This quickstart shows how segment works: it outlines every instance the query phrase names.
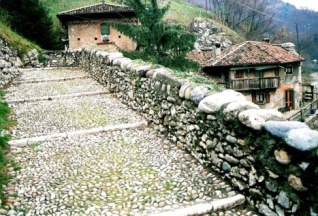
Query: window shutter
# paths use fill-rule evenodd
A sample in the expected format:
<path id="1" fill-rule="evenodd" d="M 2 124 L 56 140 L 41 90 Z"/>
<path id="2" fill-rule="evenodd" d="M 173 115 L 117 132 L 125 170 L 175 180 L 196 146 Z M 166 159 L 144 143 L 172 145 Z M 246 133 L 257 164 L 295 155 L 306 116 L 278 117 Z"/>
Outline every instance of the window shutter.
<path id="1" fill-rule="evenodd" d="M 270 103 L 270 94 L 271 93 L 267 92 L 265 94 L 265 99 L 266 103 Z"/>
<path id="2" fill-rule="evenodd" d="M 256 98 L 256 94 L 254 93 L 252 93 L 252 101 L 253 103 L 257 103 Z"/>

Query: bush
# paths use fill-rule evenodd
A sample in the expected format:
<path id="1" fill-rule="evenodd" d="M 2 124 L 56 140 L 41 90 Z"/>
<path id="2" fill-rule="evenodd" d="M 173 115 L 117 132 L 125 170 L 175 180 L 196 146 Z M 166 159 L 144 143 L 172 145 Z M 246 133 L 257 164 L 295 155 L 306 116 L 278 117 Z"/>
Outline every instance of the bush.
<path id="1" fill-rule="evenodd" d="M 176 56 L 162 55 L 157 55 L 144 52 L 132 51 L 134 52 L 121 51 L 125 54 L 124 55 L 132 59 L 141 59 L 145 61 L 148 61 L 154 64 L 159 64 L 164 66 L 175 70 L 186 71 L 198 71 L 200 68 L 199 64 L 193 61 L 186 59 L 182 56 Z"/>
<path id="2" fill-rule="evenodd" d="M 0 92 L 0 197 L 1 201 L 4 197 L 3 196 L 3 185 L 5 184 L 9 177 L 6 173 L 6 169 L 7 161 L 5 156 L 8 146 L 9 136 L 5 135 L 3 135 L 3 130 L 8 128 L 9 126 L 9 119 L 8 121 L 9 113 L 9 108 L 7 104 L 3 102 L 3 94 L 4 93 Z"/>
<path id="3" fill-rule="evenodd" d="M 53 22 L 46 7 L 38 0 L 14 0 L 16 1 L 8 0 L 0 0 L 0 6 L 2 13 L 9 17 L 9 22 L 12 29 L 16 32 L 29 39 L 30 40 L 35 42 L 41 46 L 42 48 L 49 49 L 53 47 L 55 42 L 55 33 L 53 30 Z"/>

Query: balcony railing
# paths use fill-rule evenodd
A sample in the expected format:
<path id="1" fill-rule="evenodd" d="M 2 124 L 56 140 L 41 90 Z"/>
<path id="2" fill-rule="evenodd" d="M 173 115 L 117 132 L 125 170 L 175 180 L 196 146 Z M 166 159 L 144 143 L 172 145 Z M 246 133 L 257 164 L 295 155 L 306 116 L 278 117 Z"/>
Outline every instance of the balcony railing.
<path id="1" fill-rule="evenodd" d="M 257 90 L 270 89 L 278 88 L 280 83 L 280 77 L 272 77 L 268 78 L 264 78 L 244 79 L 239 79 L 230 81 L 230 85 L 229 88 L 239 91 L 253 90 Z"/>

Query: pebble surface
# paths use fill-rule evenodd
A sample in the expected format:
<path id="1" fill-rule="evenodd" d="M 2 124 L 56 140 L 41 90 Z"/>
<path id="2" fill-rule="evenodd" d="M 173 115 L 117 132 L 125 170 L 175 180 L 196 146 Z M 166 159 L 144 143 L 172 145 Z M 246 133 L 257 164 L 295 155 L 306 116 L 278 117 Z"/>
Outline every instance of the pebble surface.
<path id="1" fill-rule="evenodd" d="M 143 119 L 134 112 L 129 110 L 126 106 L 110 96 L 111 95 L 102 95 L 100 96 L 86 96 L 60 100 L 45 101 L 32 103 L 24 103 L 13 105 L 11 106 L 14 110 L 17 121 L 17 126 L 13 133 L 13 138 L 16 139 L 31 137 L 78 130 L 102 127 L 109 125 L 113 125 L 127 123 L 139 122 Z"/>
<path id="2" fill-rule="evenodd" d="M 199 164 L 194 158 L 169 141 L 149 126 L 143 129 L 126 130 L 86 135 L 31 144 L 23 148 L 12 148 L 9 157 L 13 160 L 15 165 L 9 168 L 9 172 L 13 177 L 5 188 L 6 196 L 5 205 L 0 211 L 0 215 L 147 215 L 222 198 L 237 195 L 236 191 L 219 177 Z M 73 131 L 108 125 L 137 122 L 144 119 L 108 94 L 100 96 L 89 96 L 67 99 L 18 104 L 12 106 L 14 112 L 17 119 L 17 125 L 14 131 L 14 139 L 63 132 Z M 255 215 L 251 210 L 238 208 L 226 211 L 211 213 L 211 215 Z M 13 92 L 23 92 L 23 90 L 13 88 L 25 88 L 25 83 L 7 90 Z M 34 89 L 35 84 L 27 84 Z M 22 76 L 34 73 L 29 71 Z M 48 74 L 55 71 L 42 71 Z M 66 80 L 65 85 L 70 84 Z"/>
<path id="3" fill-rule="evenodd" d="M 78 69 L 52 69 L 48 70 L 38 69 L 30 70 L 22 70 L 23 74 L 14 81 L 21 81 L 40 80 L 46 80 L 53 79 L 70 77 L 87 76 L 88 74 Z"/>
<path id="4" fill-rule="evenodd" d="M 51 96 L 64 95 L 69 94 L 89 92 L 106 91 L 106 88 L 101 87 L 97 82 L 90 79 L 75 79 L 77 80 L 72 80 L 60 82 L 48 82 L 29 84 L 26 83 L 12 86 L 6 93 L 6 98 L 10 98 L 12 100 L 28 98 Z"/>

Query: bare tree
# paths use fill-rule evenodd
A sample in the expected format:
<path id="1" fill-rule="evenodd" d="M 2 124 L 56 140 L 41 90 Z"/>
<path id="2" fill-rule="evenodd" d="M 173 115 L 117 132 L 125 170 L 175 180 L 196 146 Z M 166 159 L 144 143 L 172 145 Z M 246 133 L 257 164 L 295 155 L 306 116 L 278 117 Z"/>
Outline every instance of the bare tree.
<path id="1" fill-rule="evenodd" d="M 274 14 L 272 11 L 273 3 L 269 0 L 206 0 L 207 4 L 211 4 L 214 18 L 225 24 L 233 29 L 242 33 L 249 39 L 257 39 L 262 37 L 273 28 L 273 22 Z"/>

